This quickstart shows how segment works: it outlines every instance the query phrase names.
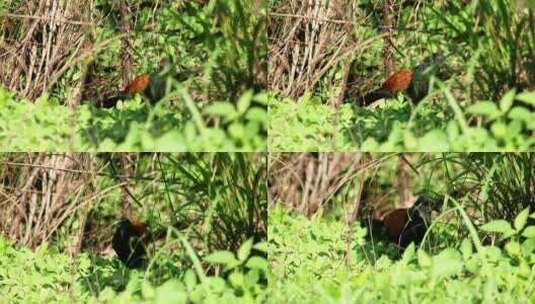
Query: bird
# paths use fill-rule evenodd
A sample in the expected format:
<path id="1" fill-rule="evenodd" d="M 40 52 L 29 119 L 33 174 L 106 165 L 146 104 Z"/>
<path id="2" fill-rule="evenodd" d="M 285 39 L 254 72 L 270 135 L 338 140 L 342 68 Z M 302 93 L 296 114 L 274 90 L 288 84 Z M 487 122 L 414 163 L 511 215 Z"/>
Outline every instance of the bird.
<path id="1" fill-rule="evenodd" d="M 396 243 L 400 248 L 404 249 L 411 243 L 418 245 L 422 242 L 425 235 L 432 222 L 432 211 L 439 211 L 442 207 L 444 199 L 440 196 L 437 197 L 424 194 L 418 197 L 413 206 L 405 208 L 396 209 L 385 215 L 383 219 L 383 223 L 392 242 Z"/>
<path id="2" fill-rule="evenodd" d="M 367 224 L 372 234 L 383 231 L 385 236 L 400 249 L 404 249 L 412 243 L 420 245 L 432 221 L 431 215 L 433 211 L 438 211 L 442 208 L 443 198 L 423 194 L 418 197 L 412 206 L 405 208 L 395 208 L 388 211 L 379 216 L 366 219 L 365 225 Z"/>
<path id="3" fill-rule="evenodd" d="M 144 266 L 147 259 L 147 249 L 151 244 L 158 245 L 158 242 L 164 240 L 167 236 L 169 226 L 163 226 L 149 229 L 148 224 L 142 222 L 130 221 L 127 217 L 122 217 L 118 222 L 112 240 L 112 247 L 121 261 L 129 268 L 138 268 Z M 189 226 L 188 222 L 179 221 L 170 225 L 176 229 L 181 230 L 185 229 Z"/>
<path id="4" fill-rule="evenodd" d="M 414 104 L 417 104 L 428 94 L 429 82 L 431 75 L 437 74 L 437 76 L 448 77 L 444 67 L 445 56 L 440 52 L 438 52 L 424 59 L 422 63 L 417 66 L 413 69 L 401 69 L 390 75 L 380 88 L 372 91 L 363 96 L 360 101 L 362 105 L 366 106 L 377 100 L 385 98 L 392 98 L 398 94 L 406 91 L 407 93 Z"/>
<path id="5" fill-rule="evenodd" d="M 152 105 L 154 105 L 164 97 L 166 93 L 167 81 L 172 66 L 168 60 L 164 59 L 160 64 L 160 72 L 157 73 L 143 74 L 137 76 L 125 86 L 123 90 L 116 94 L 105 98 L 98 104 L 103 108 L 113 108 L 119 100 L 123 100 L 123 101 L 131 99 L 137 94 L 139 94 L 147 98 Z"/>
<path id="6" fill-rule="evenodd" d="M 422 241 L 430 224 L 430 219 L 426 219 L 426 215 L 421 213 L 419 209 L 415 207 L 410 207 L 412 208 L 397 209 L 385 215 L 383 222 L 390 240 L 401 248 L 406 248 L 411 243 L 415 243 L 415 245 L 419 245 Z"/>
<path id="7" fill-rule="evenodd" d="M 146 259 L 146 244 L 144 244 L 145 240 L 148 235 L 148 224 L 137 222 L 132 223 L 128 218 L 122 218 L 118 224 L 112 239 L 112 247 L 121 261 L 129 268 L 136 268 L 142 266 Z"/>

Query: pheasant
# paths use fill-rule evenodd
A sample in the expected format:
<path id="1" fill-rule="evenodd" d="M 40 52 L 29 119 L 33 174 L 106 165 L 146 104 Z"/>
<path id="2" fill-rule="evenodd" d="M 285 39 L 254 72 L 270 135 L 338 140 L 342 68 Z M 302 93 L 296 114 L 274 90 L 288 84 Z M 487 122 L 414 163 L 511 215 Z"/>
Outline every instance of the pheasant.
<path id="1" fill-rule="evenodd" d="M 118 222 L 112 241 L 112 247 L 121 261 L 129 268 L 136 268 L 144 265 L 147 258 L 147 246 L 166 238 L 168 230 L 168 227 L 162 227 L 152 230 L 146 223 L 138 222 L 132 222 L 128 219 L 124 217 Z M 187 228 L 189 224 L 186 222 L 178 222 L 170 225 L 176 229 L 182 230 Z"/>
<path id="2" fill-rule="evenodd" d="M 379 219 L 372 219 L 370 227 L 371 231 L 377 231 L 384 230 L 390 240 L 401 248 L 406 248 L 409 244 L 414 242 L 417 245 L 421 243 L 432 221 L 431 214 L 433 210 L 441 210 L 443 200 L 440 198 L 434 198 L 424 195 L 417 198 L 413 206 L 406 208 L 394 209 L 387 213 Z"/>
<path id="3" fill-rule="evenodd" d="M 144 243 L 145 238 L 148 236 L 148 226 L 144 223 L 133 223 L 129 220 L 125 218 L 122 218 L 119 223 L 112 240 L 112 246 L 119 258 L 127 267 L 132 268 L 140 267 L 143 264 L 146 257 L 146 251 Z"/>
<path id="4" fill-rule="evenodd" d="M 155 104 L 165 96 L 166 90 L 167 75 L 169 74 L 170 64 L 167 60 L 163 60 L 160 64 L 162 71 L 158 73 L 142 74 L 136 77 L 129 83 L 125 86 L 124 90 L 113 96 L 106 98 L 100 102 L 100 106 L 104 108 L 111 108 L 115 106 L 119 100 L 128 100 L 133 98 L 137 94 L 141 94 L 149 100 L 151 104 Z"/>
<path id="5" fill-rule="evenodd" d="M 391 240 L 402 248 L 406 248 L 413 241 L 416 245 L 420 244 L 424 237 L 430 224 L 430 214 L 425 213 L 416 207 L 412 207 L 405 209 L 397 209 L 386 215 L 383 219 L 383 223 Z"/>
<path id="6" fill-rule="evenodd" d="M 370 92 L 361 98 L 361 105 L 368 105 L 379 99 L 386 98 L 391 98 L 402 92 L 407 92 L 413 103 L 417 104 L 427 95 L 428 91 L 430 76 L 436 74 L 445 77 L 443 66 L 443 63 L 445 59 L 443 55 L 439 53 L 435 53 L 427 58 L 420 64 L 413 69 L 403 69 L 396 72 L 386 79 L 382 87 L 371 92 Z"/>

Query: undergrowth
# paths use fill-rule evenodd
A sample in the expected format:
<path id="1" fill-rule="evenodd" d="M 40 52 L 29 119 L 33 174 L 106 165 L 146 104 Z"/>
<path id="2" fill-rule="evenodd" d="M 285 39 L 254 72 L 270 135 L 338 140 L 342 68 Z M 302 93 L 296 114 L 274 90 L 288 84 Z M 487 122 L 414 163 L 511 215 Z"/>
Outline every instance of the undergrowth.
<path id="1" fill-rule="evenodd" d="M 24 100 L 16 101 L 10 93 L 0 88 L 0 139 L 3 143 L 1 151 L 257 151 L 266 149 L 265 135 L 267 115 L 267 109 L 252 105 L 250 102 L 265 103 L 264 94 L 245 93 L 236 103 L 226 101 L 216 102 L 202 108 L 194 104 L 186 94 L 183 100 L 185 104 L 169 109 L 163 102 L 150 109 L 141 98 L 123 103 L 112 109 L 101 109 L 85 104 L 72 111 L 44 95 L 35 104 Z M 207 124 L 206 119 L 220 118 L 221 124 Z"/>
<path id="2" fill-rule="evenodd" d="M 265 283 L 267 261 L 262 257 L 250 255 L 252 248 L 266 252 L 265 242 L 253 245 L 252 240 L 244 242 L 236 254 L 226 251 L 217 251 L 201 259 L 193 252 L 181 254 L 182 259 L 189 259 L 196 267 L 189 269 L 174 268 L 174 273 L 160 269 L 161 265 L 172 263 L 171 258 L 160 255 L 156 265 L 149 269 L 139 270 L 128 270 L 116 259 L 95 257 L 85 253 L 79 255 L 73 260 L 53 247 L 43 243 L 35 253 L 28 249 L 16 248 L 5 239 L 0 236 L 0 287 L 3 291 L 0 295 L 0 303 L 133 303 L 254 303 L 264 301 L 267 297 Z M 205 275 L 201 263 L 209 265 L 222 264 L 225 270 L 219 275 Z"/>
<path id="3" fill-rule="evenodd" d="M 390 100 L 374 109 L 364 108 L 349 104 L 344 104 L 338 109 L 322 103 L 320 98 L 307 95 L 296 102 L 288 98 L 270 97 L 269 136 L 270 149 L 277 151 L 397 151 L 515 151 L 526 151 L 535 149 L 535 112 L 530 112 L 526 106 L 535 105 L 535 93 L 526 93 L 516 94 L 511 90 L 499 102 L 481 101 L 463 109 L 460 108 L 456 100 L 452 97 L 450 105 L 444 106 L 437 104 L 423 102 L 417 106 L 413 106 L 401 96 L 399 100 Z"/>
<path id="4" fill-rule="evenodd" d="M 457 241 L 455 245 L 439 251 L 430 253 L 411 245 L 399 256 L 391 244 L 379 243 L 374 247 L 365 240 L 365 229 L 357 226 L 350 231 L 341 221 L 319 216 L 311 219 L 297 215 L 278 207 L 271 210 L 269 216 L 269 277 L 270 302 L 275 303 L 442 303 L 531 303 L 535 300 L 533 285 L 535 278 L 535 226 L 528 226 L 528 209 L 522 211 L 511 225 L 501 219 L 484 225 L 481 230 L 498 233 L 501 241 L 506 242 L 504 246 L 480 245 L 477 239 L 470 238 Z M 377 259 L 370 258 L 370 252 L 375 252 Z"/>

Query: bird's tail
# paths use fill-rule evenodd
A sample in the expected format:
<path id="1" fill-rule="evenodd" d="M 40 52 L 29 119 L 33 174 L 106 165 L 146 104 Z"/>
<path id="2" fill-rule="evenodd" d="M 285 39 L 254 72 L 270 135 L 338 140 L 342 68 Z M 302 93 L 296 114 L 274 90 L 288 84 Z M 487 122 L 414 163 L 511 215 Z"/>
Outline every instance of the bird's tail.
<path id="1" fill-rule="evenodd" d="M 360 98 L 359 102 L 361 106 L 367 106 L 376 101 L 383 98 L 389 98 L 393 97 L 393 94 L 389 91 L 385 89 L 381 88 L 368 93 L 362 97 Z"/>

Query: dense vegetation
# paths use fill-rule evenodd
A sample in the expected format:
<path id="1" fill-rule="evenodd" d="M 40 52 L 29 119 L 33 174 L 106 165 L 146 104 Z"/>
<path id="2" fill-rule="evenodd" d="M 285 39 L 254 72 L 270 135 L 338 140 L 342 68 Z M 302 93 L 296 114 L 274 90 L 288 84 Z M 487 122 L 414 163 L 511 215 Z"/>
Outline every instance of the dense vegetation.
<path id="1" fill-rule="evenodd" d="M 535 240 L 534 159 L 532 154 L 509 155 L 501 154 L 405 154 L 412 167 L 404 168 L 404 162 L 396 155 L 333 154 L 278 154 L 272 159 L 271 192 L 275 200 L 270 203 L 268 232 L 269 240 L 269 280 L 270 301 L 294 303 L 355 303 L 359 302 L 390 303 L 531 303 L 534 299 Z M 409 245 L 406 249 L 402 249 L 381 233 L 370 234 L 370 229 L 359 206 L 363 203 L 364 191 L 371 197 L 368 204 L 394 208 L 410 193 L 420 196 L 426 193 L 442 194 L 443 205 L 441 211 L 433 214 L 433 219 L 422 243 Z M 286 175 L 299 176 L 302 183 L 289 184 Z M 326 167 L 335 168 L 328 177 L 320 173 Z M 357 218 L 353 218 L 355 209 L 359 210 Z"/>
<path id="2" fill-rule="evenodd" d="M 2 3 L 0 21 L 0 98 L 1 116 L 0 137 L 3 151 L 85 151 L 89 150 L 110 151 L 257 151 L 266 149 L 267 125 L 267 103 L 264 91 L 266 41 L 265 20 L 266 9 L 260 0 L 248 2 L 227 0 L 207 1 L 192 1 L 170 0 L 154 2 L 144 1 L 131 1 L 127 2 L 84 0 L 74 5 L 69 2 L 54 0 L 54 4 L 42 5 L 41 0 L 23 1 L 9 0 Z M 164 96 L 156 105 L 148 103 L 147 93 L 124 96 L 122 101 L 106 110 L 101 105 L 120 93 L 135 76 L 144 74 L 162 78 L 157 90 Z"/>
<path id="3" fill-rule="evenodd" d="M 302 7 L 295 1 L 272 1 L 271 18 L 268 27 L 269 38 L 270 112 L 270 148 L 277 151 L 462 151 L 532 150 L 535 146 L 534 136 L 535 98 L 535 34 L 531 25 L 535 24 L 533 2 L 510 0 L 488 1 L 334 1 Z M 441 54 L 444 60 L 434 63 L 445 70 L 441 75 L 432 74 L 427 77 L 429 88 L 427 96 L 415 105 L 404 92 L 377 102 L 373 105 L 364 105 L 361 100 L 367 93 L 382 86 L 386 78 L 401 69 L 414 69 L 433 54 Z"/>
<path id="4" fill-rule="evenodd" d="M 3 182 L 0 218 L 0 303 L 84 303 L 88 302 L 121 303 L 142 302 L 155 303 L 251 303 L 260 302 L 266 299 L 267 246 L 266 242 L 267 224 L 266 159 L 264 154 L 143 154 L 4 154 L 0 156 L 0 178 Z M 120 216 L 147 223 L 152 238 L 145 244 L 149 261 L 140 268 L 128 268 L 115 255 L 109 245 Z"/>

